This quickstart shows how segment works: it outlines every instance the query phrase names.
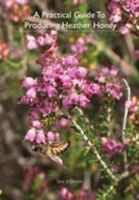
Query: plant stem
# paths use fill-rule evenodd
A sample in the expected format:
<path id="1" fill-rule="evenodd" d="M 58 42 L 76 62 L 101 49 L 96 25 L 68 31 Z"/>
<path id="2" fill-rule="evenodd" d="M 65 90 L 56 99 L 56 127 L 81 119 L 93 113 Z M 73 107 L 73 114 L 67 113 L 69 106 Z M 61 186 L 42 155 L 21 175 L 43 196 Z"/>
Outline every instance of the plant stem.
<path id="1" fill-rule="evenodd" d="M 122 127 L 122 140 L 123 144 L 124 144 L 126 137 L 125 132 L 127 124 L 128 110 L 128 106 L 125 105 L 124 109 L 125 107 L 123 120 Z M 125 101 L 130 102 L 131 96 L 131 91 L 130 87 L 128 83 L 124 78 L 123 81 L 125 85 L 127 92 L 127 100 Z M 125 167 L 126 169 L 127 161 L 127 155 L 125 149 L 123 153 L 123 158 Z"/>
<path id="2" fill-rule="evenodd" d="M 93 149 L 93 153 L 94 153 L 97 159 L 106 171 L 109 176 L 114 180 L 116 179 L 116 177 L 113 173 L 108 167 L 107 165 L 102 158 L 99 153 L 97 149 L 93 143 L 92 145 L 92 143 L 86 135 L 83 130 L 80 126 L 75 120 L 70 117 L 70 120 L 71 118 L 73 124 L 80 133 L 85 141 L 88 145 L 90 147 Z"/>
<path id="3" fill-rule="evenodd" d="M 107 199 L 108 195 L 110 194 L 113 189 L 114 191 L 114 185 L 111 185 L 107 191 L 103 196 L 103 198 L 104 200 Z"/>
<path id="4" fill-rule="evenodd" d="M 107 111 L 107 115 L 108 129 L 108 134 L 107 134 L 109 138 L 111 135 L 112 130 L 110 129 L 112 129 L 111 124 L 111 114 L 112 110 L 111 107 L 108 107 Z"/>

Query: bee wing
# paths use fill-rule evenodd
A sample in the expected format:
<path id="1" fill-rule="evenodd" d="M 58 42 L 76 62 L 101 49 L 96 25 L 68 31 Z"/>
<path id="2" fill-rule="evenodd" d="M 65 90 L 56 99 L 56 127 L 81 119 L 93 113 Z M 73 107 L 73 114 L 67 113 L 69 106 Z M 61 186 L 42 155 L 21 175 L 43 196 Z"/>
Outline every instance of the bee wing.
<path id="1" fill-rule="evenodd" d="M 56 163 L 61 166 L 63 165 L 63 162 L 61 158 L 55 155 L 53 155 L 50 157 L 49 158 Z"/>
<path id="2" fill-rule="evenodd" d="M 61 167 L 65 170 L 67 170 L 67 168 L 63 163 L 62 159 L 58 156 L 54 155 L 50 155 L 52 156 L 48 156 L 51 160 L 59 166 Z"/>
<path id="3" fill-rule="evenodd" d="M 67 169 L 63 164 L 63 162 L 61 158 L 59 156 L 55 155 L 50 151 L 48 151 L 47 154 L 48 157 L 55 163 L 59 166 L 65 169 Z"/>

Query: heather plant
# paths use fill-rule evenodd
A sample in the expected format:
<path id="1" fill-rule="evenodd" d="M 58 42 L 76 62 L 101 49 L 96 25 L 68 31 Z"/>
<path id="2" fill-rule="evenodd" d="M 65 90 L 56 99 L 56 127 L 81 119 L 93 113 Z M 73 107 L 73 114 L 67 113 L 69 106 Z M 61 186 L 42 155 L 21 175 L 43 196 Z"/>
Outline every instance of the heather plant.
<path id="1" fill-rule="evenodd" d="M 115 197 L 120 198 L 128 194 L 127 190 L 126 181 L 128 178 L 130 182 L 130 176 L 136 174 L 137 170 L 134 158 L 131 159 L 131 153 L 132 149 L 137 148 L 132 146 L 132 137 L 135 133 L 136 127 L 132 130 L 130 124 L 131 120 L 135 120 L 135 116 L 138 110 L 138 105 L 135 97 L 131 98 L 131 91 L 127 81 L 121 76 L 117 67 L 113 66 L 108 67 L 104 65 L 95 75 L 91 75 L 91 72 L 84 67 L 79 65 L 79 55 L 75 52 L 70 55 L 62 56 L 58 55 L 57 35 L 55 31 L 52 31 L 43 36 L 27 36 L 27 45 L 28 49 L 34 49 L 41 50 L 38 55 L 37 63 L 41 66 L 40 77 L 25 77 L 22 83 L 23 87 L 27 90 L 20 100 L 20 103 L 28 104 L 30 108 L 29 113 L 29 117 L 31 126 L 25 136 L 25 141 L 28 141 L 31 145 L 35 143 L 49 145 L 60 141 L 64 138 L 66 140 L 71 140 L 72 145 L 72 137 L 75 137 L 78 141 L 74 148 L 79 147 L 83 153 L 82 161 L 87 171 L 93 164 L 97 165 L 101 172 L 101 187 L 104 189 L 100 189 L 96 195 L 98 199 L 114 199 Z M 69 192 L 67 188 L 62 187 L 60 194 L 63 199 L 82 199 L 87 198 L 91 200 L 95 198 L 93 194 L 91 196 L 88 185 L 88 188 L 81 188 L 89 192 L 75 195 Z M 123 104 L 123 110 L 121 113 L 117 113 L 120 102 Z M 123 181 L 123 191 L 119 192 L 118 188 Z M 64 131 L 70 128 L 71 132 L 71 136 Z M 115 123 L 120 123 L 119 128 L 115 127 Z M 51 38 L 49 45 L 46 38 Z M 128 109 L 129 111 L 129 123 L 128 120 Z M 118 117 L 120 117 L 121 121 L 118 121 Z M 86 197 L 80 197 L 80 195 L 84 195 Z M 46 46 L 45 50 L 42 46 Z M 134 156 L 137 157 L 136 152 Z M 105 188 L 103 188 L 106 181 Z"/>

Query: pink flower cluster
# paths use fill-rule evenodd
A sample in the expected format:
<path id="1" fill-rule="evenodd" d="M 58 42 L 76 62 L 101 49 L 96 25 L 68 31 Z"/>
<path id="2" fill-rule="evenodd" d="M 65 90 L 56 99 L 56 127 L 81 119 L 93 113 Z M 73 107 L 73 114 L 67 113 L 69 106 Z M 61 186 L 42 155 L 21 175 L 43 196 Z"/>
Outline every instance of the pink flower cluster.
<path id="1" fill-rule="evenodd" d="M 25 77 L 22 83 L 23 87 L 25 88 L 26 92 L 22 97 L 20 101 L 21 103 L 30 105 L 30 109 L 31 127 L 28 131 L 25 137 L 25 140 L 32 142 L 40 143 L 53 142 L 57 140 L 56 134 L 57 134 L 59 128 L 64 128 L 68 126 L 70 122 L 65 116 L 70 110 L 76 106 L 83 108 L 85 108 L 90 104 L 93 97 L 97 95 L 100 96 L 104 95 L 108 95 L 115 99 L 119 100 L 122 95 L 121 86 L 117 79 L 118 71 L 115 67 L 110 68 L 104 67 L 96 74 L 95 78 L 95 82 L 91 82 L 88 78 L 88 70 L 85 68 L 79 65 L 78 55 L 76 54 L 69 55 L 64 57 L 60 57 L 57 53 L 58 48 L 57 45 L 57 36 L 55 31 L 51 31 L 51 32 L 38 37 L 31 36 L 27 36 L 27 47 L 30 49 L 41 49 L 42 51 L 37 60 L 37 63 L 42 66 L 40 78 Z M 91 42 L 91 38 L 87 36 L 86 41 Z M 50 119 L 54 118 L 51 123 L 48 123 Z M 42 48 L 45 44 L 45 50 Z"/>
<path id="2" fill-rule="evenodd" d="M 15 22 L 20 22 L 24 21 L 29 14 L 29 0 L 5 0 L 7 1 L 0 0 L 0 4 L 2 5 L 4 9 L 4 13 L 3 15 L 5 18 Z"/>
<path id="3" fill-rule="evenodd" d="M 31 77 L 25 77 L 22 84 L 26 91 L 25 95 L 21 98 L 20 102 L 25 104 L 29 104 L 31 108 L 30 114 L 32 123 L 32 125 L 25 137 L 25 139 L 31 142 L 42 143 L 46 143 L 45 136 L 51 138 L 47 136 L 51 133 L 51 137 L 54 138 L 52 131 L 46 127 L 44 132 L 44 121 L 50 117 L 57 115 L 59 119 L 59 123 L 61 127 L 67 126 L 70 123 L 65 119 L 61 119 L 62 114 L 63 115 L 75 106 L 79 106 L 84 108 L 88 106 L 91 101 L 92 97 L 100 94 L 100 87 L 97 83 L 92 83 L 87 79 L 88 71 L 87 69 L 79 65 L 78 57 L 75 55 L 70 55 L 62 58 L 57 55 L 56 52 L 57 49 L 55 35 L 51 33 L 46 37 L 54 37 L 49 45 L 47 50 L 40 55 L 36 62 L 42 66 L 41 76 L 38 80 Z M 32 42 L 32 38 L 30 35 L 27 42 L 28 47 L 31 49 L 35 46 L 35 48 L 42 46 L 38 43 L 38 39 Z M 55 121 L 55 128 L 57 125 L 57 121 Z"/>
<path id="4" fill-rule="evenodd" d="M 103 150 L 109 158 L 112 158 L 115 154 L 120 153 L 123 151 L 124 147 L 125 146 L 121 143 L 114 140 L 110 140 L 110 139 L 104 137 L 103 139 L 102 137 L 103 145 L 102 146 Z"/>
<path id="5" fill-rule="evenodd" d="M 31 35 L 27 35 L 26 38 L 27 47 L 29 50 L 38 49 L 39 47 L 43 47 L 43 46 L 55 44 L 57 38 L 56 34 L 57 36 L 57 32 L 53 30 L 50 32 L 50 34 L 47 33 L 43 35 L 38 35 L 40 36 L 35 37 Z"/>
<path id="6" fill-rule="evenodd" d="M 134 26 L 137 22 L 137 18 L 139 17 L 139 1 L 137 0 L 122 0 L 124 1 L 118 0 L 111 0 L 108 6 L 108 9 L 110 13 L 110 18 L 109 18 L 112 23 L 120 25 L 119 31 L 121 34 L 125 34 L 129 32 Z M 135 23 L 135 24 L 132 23 L 136 22 Z"/>
<path id="7" fill-rule="evenodd" d="M 104 67 L 96 74 L 95 79 L 99 84 L 101 88 L 102 94 L 106 95 L 107 94 L 109 96 L 113 97 L 115 99 L 120 100 L 120 99 L 122 96 L 123 95 L 122 90 L 122 86 L 119 81 L 118 78 L 118 69 L 115 67 L 107 68 L 109 67 Z"/>
<path id="8" fill-rule="evenodd" d="M 79 55 L 87 52 L 88 50 L 88 44 L 91 44 L 93 40 L 92 34 L 91 34 L 84 36 L 80 36 L 75 43 L 71 45 L 71 51 L 74 53 L 79 54 Z"/>
<path id="9" fill-rule="evenodd" d="M 65 187 L 64 187 L 62 188 L 61 188 L 60 192 L 60 196 L 61 196 L 63 200 L 94 200 L 96 199 L 94 194 L 86 190 L 82 189 L 76 194 L 74 194 L 71 192 Z"/>

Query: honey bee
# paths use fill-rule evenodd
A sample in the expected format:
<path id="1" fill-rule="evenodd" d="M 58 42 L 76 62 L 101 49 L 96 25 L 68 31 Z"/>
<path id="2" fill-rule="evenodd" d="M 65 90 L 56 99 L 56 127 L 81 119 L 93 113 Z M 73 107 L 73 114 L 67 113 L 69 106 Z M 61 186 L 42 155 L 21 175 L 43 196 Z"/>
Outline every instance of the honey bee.
<path id="1" fill-rule="evenodd" d="M 59 142 L 61 143 L 49 144 L 37 144 L 32 146 L 32 150 L 35 152 L 37 152 L 45 156 L 50 158 L 50 159 L 56 163 L 61 166 L 63 165 L 63 161 L 62 160 L 58 155 L 59 155 L 63 152 L 70 146 L 70 142 Z"/>

